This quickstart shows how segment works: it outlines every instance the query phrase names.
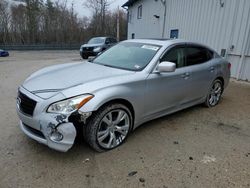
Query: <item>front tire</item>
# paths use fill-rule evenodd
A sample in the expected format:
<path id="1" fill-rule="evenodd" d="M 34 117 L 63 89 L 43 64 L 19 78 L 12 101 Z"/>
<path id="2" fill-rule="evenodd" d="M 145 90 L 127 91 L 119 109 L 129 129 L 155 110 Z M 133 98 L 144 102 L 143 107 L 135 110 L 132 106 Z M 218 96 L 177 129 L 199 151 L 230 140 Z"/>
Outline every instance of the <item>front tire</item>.
<path id="1" fill-rule="evenodd" d="M 210 87 L 210 89 L 206 99 L 205 104 L 208 107 L 213 107 L 217 105 L 221 99 L 221 98 L 223 91 L 223 85 L 221 80 L 217 79 L 213 82 L 211 89 Z"/>
<path id="2" fill-rule="evenodd" d="M 127 137 L 132 126 L 132 122 L 133 122 L 131 113 L 129 109 L 125 105 L 121 104 L 109 104 L 102 107 L 91 116 L 87 124 L 84 129 L 84 137 L 87 143 L 95 150 L 99 152 L 103 152 L 104 151 L 113 149 L 119 146 L 124 142 Z"/>
<path id="3" fill-rule="evenodd" d="M 83 53 L 81 53 L 82 60 L 83 59 L 88 59 L 88 55 Z"/>

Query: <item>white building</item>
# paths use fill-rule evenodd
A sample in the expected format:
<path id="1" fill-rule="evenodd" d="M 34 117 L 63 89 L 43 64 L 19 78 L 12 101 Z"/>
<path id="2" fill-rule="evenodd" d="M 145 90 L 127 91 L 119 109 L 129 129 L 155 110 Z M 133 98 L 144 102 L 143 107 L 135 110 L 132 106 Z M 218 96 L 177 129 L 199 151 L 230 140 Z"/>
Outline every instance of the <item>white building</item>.
<path id="1" fill-rule="evenodd" d="M 225 54 L 225 57 L 232 63 L 232 77 L 244 80 L 250 80 L 250 0 L 128 0 L 122 7 L 128 8 L 128 38 L 181 38 L 199 42 L 206 44 L 217 50 L 218 54 Z"/>

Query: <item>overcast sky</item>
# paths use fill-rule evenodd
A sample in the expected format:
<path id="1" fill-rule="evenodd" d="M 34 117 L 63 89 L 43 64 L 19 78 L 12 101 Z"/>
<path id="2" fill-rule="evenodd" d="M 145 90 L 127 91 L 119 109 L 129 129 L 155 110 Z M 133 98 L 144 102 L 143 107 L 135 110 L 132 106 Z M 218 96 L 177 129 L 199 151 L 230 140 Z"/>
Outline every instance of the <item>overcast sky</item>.
<path id="1" fill-rule="evenodd" d="M 71 5 L 73 1 L 74 5 L 74 8 L 76 12 L 77 12 L 80 17 L 85 16 L 90 16 L 91 14 L 91 13 L 88 9 L 84 8 L 83 4 L 84 0 L 68 0 L 69 8 Z M 114 9 L 118 7 L 118 5 L 121 9 L 121 5 L 122 5 L 126 2 L 128 1 L 126 0 L 111 0 L 109 1 L 113 2 L 110 7 L 110 9 Z"/>
<path id="2" fill-rule="evenodd" d="M 84 8 L 83 4 L 85 0 L 67 0 L 68 6 L 70 8 L 73 2 L 74 6 L 74 8 L 79 17 L 86 16 L 91 16 L 91 14 L 90 10 L 89 10 L 85 8 Z M 108 1 L 113 2 L 110 6 L 110 10 L 115 9 L 119 6 L 121 9 L 121 5 L 122 5 L 129 0 L 110 0 Z M 15 0 L 8 0 L 6 1 L 12 2 Z"/>

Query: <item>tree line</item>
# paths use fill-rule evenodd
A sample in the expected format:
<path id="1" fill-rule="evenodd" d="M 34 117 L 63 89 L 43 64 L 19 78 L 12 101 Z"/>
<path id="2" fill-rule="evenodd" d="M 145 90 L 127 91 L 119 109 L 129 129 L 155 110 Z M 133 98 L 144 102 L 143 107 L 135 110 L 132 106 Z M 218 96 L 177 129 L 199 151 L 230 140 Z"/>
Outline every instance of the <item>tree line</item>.
<path id="1" fill-rule="evenodd" d="M 21 0 L 24 2 L 10 5 L 7 0 L 0 0 L 0 44 L 55 44 L 78 43 L 86 42 L 90 38 L 96 36 L 111 36 L 116 37 L 117 33 L 117 23 L 119 18 L 119 35 L 121 40 L 126 39 L 127 29 L 127 18 L 126 13 L 123 9 L 112 11 L 109 10 L 110 2 L 109 0 L 86 0 L 83 5 L 83 7 L 90 9 L 93 14 L 89 17 L 85 16 L 79 17 L 74 9 L 73 3 L 70 8 L 67 4 L 67 0 L 58 0 L 54 1 L 50 0 Z"/>

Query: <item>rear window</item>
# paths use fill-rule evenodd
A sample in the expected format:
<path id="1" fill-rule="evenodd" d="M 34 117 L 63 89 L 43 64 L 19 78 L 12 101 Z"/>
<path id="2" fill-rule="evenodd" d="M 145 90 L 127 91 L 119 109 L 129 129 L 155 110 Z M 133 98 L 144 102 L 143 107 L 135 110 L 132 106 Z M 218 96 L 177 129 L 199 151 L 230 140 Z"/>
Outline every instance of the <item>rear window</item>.
<path id="1" fill-rule="evenodd" d="M 208 61 L 212 59 L 213 57 L 213 52 L 205 48 L 201 47 L 187 47 L 186 50 L 186 60 L 187 66 L 189 66 L 203 63 Z"/>

